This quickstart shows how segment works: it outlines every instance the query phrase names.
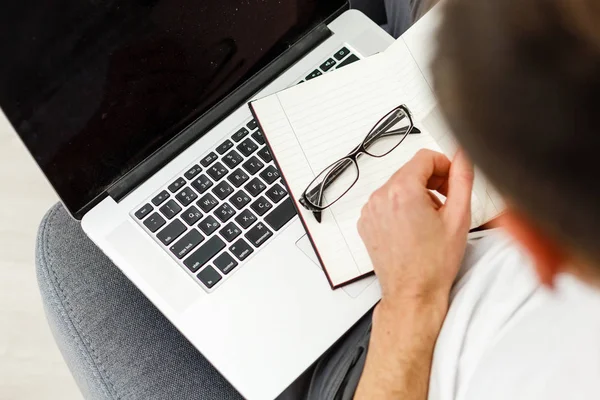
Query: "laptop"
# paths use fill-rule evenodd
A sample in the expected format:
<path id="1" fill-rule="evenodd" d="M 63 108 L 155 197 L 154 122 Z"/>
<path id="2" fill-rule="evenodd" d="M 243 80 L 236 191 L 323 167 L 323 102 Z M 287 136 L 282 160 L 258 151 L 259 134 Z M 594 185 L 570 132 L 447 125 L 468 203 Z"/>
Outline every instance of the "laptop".
<path id="1" fill-rule="evenodd" d="M 1 8 L 6 34 L 0 38 L 0 106 L 73 217 L 81 220 L 84 231 L 94 242 L 246 399 L 272 399 L 279 395 L 381 298 L 376 278 L 368 278 L 339 290 L 332 290 L 315 257 L 260 130 L 247 105 L 249 101 L 326 74 L 387 48 L 394 40 L 377 25 L 342 0 L 230 1 L 155 0 L 92 2 L 54 2 L 38 0 L 33 3 L 16 2 Z"/>

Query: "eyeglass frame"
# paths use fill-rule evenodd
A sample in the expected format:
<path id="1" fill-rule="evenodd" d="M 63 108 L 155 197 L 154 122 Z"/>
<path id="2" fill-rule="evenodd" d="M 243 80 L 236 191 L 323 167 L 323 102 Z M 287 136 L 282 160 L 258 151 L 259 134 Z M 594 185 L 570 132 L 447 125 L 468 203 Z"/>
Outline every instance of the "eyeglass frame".
<path id="1" fill-rule="evenodd" d="M 397 148 L 406 138 L 409 134 L 420 133 L 418 129 L 414 127 L 414 122 L 409 108 L 405 105 L 400 105 L 391 110 L 387 113 L 378 121 L 374 125 L 366 135 L 362 142 L 347 155 L 334 162 L 317 174 L 304 191 L 299 201 L 304 208 L 314 213 L 316 218 L 320 223 L 320 213 L 333 205 L 344 196 L 353 188 L 360 177 L 360 169 L 357 161 L 359 156 L 363 154 L 376 158 L 381 158 L 387 156 Z M 347 159 L 352 161 L 356 167 L 357 173 L 356 178 L 346 191 L 339 196 L 335 201 L 325 206 L 315 206 L 308 198 L 308 190 L 323 172 L 324 172 Z M 409 120 L 409 127 L 405 130 L 407 131 L 399 142 L 388 151 L 381 155 L 376 155 L 372 154 L 367 151 L 367 141 L 374 131 L 382 122 L 391 117 L 393 113 L 398 111 L 403 111 L 406 116 Z M 320 189 L 319 198 L 322 198 L 324 189 Z M 324 186 L 328 177 L 327 175 L 320 187 Z M 339 174 L 330 179 L 332 183 L 339 175 Z M 349 167 L 343 167 L 340 173 L 346 170 Z M 329 175 L 334 172 L 336 171 L 331 171 Z M 379 139 L 379 136 L 373 136 Z"/>

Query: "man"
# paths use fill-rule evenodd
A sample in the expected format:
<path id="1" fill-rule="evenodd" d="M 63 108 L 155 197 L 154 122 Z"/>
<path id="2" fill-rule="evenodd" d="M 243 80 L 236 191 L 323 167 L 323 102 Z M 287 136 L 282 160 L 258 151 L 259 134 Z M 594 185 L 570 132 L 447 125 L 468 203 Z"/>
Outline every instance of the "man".
<path id="1" fill-rule="evenodd" d="M 496 239 L 474 245 L 486 252 L 457 283 L 449 313 L 452 287 L 464 252 L 469 220 L 472 171 L 463 153 L 459 153 L 451 164 L 442 154 L 421 152 L 374 195 L 364 209 L 358 226 L 383 287 L 383 299 L 375 309 L 368 357 L 355 399 L 427 399 L 457 399 L 599 399 L 600 391 L 600 251 L 597 245 L 600 216 L 600 191 L 595 187 L 599 124 L 597 108 L 600 103 L 600 3 L 593 0 L 450 0 L 446 8 L 434 65 L 435 87 L 441 106 L 461 144 L 505 196 L 509 206 L 500 223 L 531 257 L 535 274 L 545 289 L 538 288 L 515 244 Z M 428 195 L 431 189 L 448 196 L 443 207 Z"/>
<path id="2" fill-rule="evenodd" d="M 384 292 L 371 317 L 366 317 L 284 396 L 288 398 L 332 399 L 529 399 L 600 399 L 600 251 L 595 244 L 599 215 L 600 191 L 594 186 L 599 124 L 595 114 L 600 98 L 600 8 L 594 0 L 449 0 L 439 37 L 440 45 L 434 65 L 435 85 L 442 108 L 465 150 L 451 162 L 441 154 L 422 151 L 373 196 L 364 209 L 358 229 L 369 251 Z M 54 208 L 43 221 L 38 244 L 38 270 L 48 316 L 60 346 L 84 394 L 94 398 L 183 398 L 232 399 L 240 397 L 88 240 L 60 208 Z M 481 167 L 504 195 L 510 208 L 499 222 L 512 237 L 498 231 L 467 245 L 473 172 L 468 157 Z M 430 189 L 448 197 L 444 205 L 430 196 Z"/>

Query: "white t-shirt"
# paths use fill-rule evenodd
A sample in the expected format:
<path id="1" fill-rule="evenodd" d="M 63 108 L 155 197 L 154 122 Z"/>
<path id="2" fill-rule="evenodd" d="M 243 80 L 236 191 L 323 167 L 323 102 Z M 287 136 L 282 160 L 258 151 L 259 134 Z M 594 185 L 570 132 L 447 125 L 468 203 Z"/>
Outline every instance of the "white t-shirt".
<path id="1" fill-rule="evenodd" d="M 429 400 L 517 400 L 600 399 L 600 291 L 589 287 L 566 275 L 558 277 L 554 291 L 543 287 L 538 283 L 529 259 L 522 250 L 500 232 L 469 243 L 464 265 L 452 293 L 452 304 L 436 345 L 431 374 Z"/>

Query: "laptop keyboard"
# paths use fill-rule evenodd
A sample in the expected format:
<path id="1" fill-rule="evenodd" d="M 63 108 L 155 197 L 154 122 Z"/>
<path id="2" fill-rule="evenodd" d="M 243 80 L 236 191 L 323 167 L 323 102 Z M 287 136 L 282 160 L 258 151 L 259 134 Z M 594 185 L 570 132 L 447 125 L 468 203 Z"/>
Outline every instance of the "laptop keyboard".
<path id="1" fill-rule="evenodd" d="M 210 292 L 219 286 L 253 254 L 259 250 L 296 215 L 296 211 L 265 142 L 256 120 L 251 119 L 207 154 L 190 166 L 147 201 L 132 212 L 133 217 L 163 248 L 174 259 L 196 279 L 204 289 Z M 347 47 L 343 47 L 308 74 L 299 83 L 309 80 L 359 60 Z"/>

